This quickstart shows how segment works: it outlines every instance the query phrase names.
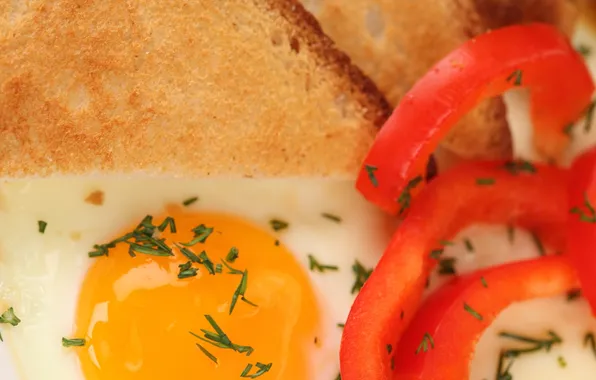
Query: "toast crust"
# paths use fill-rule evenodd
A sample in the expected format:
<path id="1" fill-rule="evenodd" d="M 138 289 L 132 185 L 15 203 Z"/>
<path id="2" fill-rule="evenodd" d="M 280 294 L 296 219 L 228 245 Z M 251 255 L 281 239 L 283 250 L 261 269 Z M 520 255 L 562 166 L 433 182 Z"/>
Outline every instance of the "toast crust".
<path id="1" fill-rule="evenodd" d="M 324 29 L 367 75 L 376 82 L 391 104 L 395 105 L 411 86 L 439 60 L 467 40 L 491 29 L 518 23 L 531 22 L 548 22 L 556 25 L 563 31 L 572 34 L 578 10 L 567 0 L 353 0 L 349 2 L 342 0 L 302 0 L 310 11 L 315 13 Z M 444 139 L 442 146 L 466 158 L 494 159 L 512 157 L 512 148 L 509 127 L 505 118 L 506 109 L 501 97 L 496 97 L 482 103 L 464 118 Z"/>
<path id="2" fill-rule="evenodd" d="M 180 177 L 229 176 L 317 176 L 350 178 L 355 175 L 379 127 L 390 113 L 390 108 L 378 90 L 322 32 L 315 19 L 298 4 L 287 0 L 219 1 L 210 0 L 167 2 L 156 0 L 34 0 L 0 4 L 0 177 L 16 178 L 38 176 L 94 174 L 144 174 Z"/>

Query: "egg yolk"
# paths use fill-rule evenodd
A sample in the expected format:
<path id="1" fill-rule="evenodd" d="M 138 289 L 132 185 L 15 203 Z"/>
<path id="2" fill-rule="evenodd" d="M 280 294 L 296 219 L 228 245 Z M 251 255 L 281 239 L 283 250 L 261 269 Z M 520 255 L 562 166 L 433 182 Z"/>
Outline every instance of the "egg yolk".
<path id="1" fill-rule="evenodd" d="M 239 218 L 215 213 L 189 213 L 181 209 L 168 208 L 168 217 L 154 218 L 124 232 L 122 240 L 99 248 L 99 252 L 108 254 L 97 257 L 85 277 L 78 302 L 74 337 L 87 339 L 85 346 L 76 348 L 86 380 L 107 379 L 177 379 L 196 378 L 213 380 L 242 378 L 283 379 L 311 379 L 309 352 L 314 349 L 320 326 L 320 316 L 315 294 L 308 277 L 293 255 L 269 233 Z"/>

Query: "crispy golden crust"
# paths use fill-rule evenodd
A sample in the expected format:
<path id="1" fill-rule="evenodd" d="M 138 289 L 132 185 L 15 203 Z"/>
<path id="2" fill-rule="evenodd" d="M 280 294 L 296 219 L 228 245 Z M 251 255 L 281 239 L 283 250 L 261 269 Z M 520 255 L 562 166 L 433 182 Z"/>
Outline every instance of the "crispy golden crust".
<path id="1" fill-rule="evenodd" d="M 0 171 L 0 177 L 10 177 L 82 174 L 144 173 L 187 177 L 217 175 L 250 176 L 319 176 L 348 177 L 354 174 L 373 139 L 376 129 L 391 111 L 375 86 L 323 35 L 316 21 L 299 5 L 286 0 L 250 1 L 236 0 L 218 1 L 208 0 L 165 2 L 158 0 L 42 0 L 26 1 L 0 3 Z"/>
<path id="2" fill-rule="evenodd" d="M 437 61 L 466 40 L 490 29 L 512 24 L 534 21 L 548 22 L 557 25 L 565 32 L 572 33 L 577 10 L 566 0 L 355 0 L 301 0 L 319 19 L 324 29 L 367 75 L 375 81 L 391 103 L 396 104 L 404 93 Z M 506 109 L 500 97 L 485 102 L 464 118 L 454 130 L 444 139 L 443 146 L 468 158 L 501 158 L 511 156 L 511 138 L 505 117 Z"/>

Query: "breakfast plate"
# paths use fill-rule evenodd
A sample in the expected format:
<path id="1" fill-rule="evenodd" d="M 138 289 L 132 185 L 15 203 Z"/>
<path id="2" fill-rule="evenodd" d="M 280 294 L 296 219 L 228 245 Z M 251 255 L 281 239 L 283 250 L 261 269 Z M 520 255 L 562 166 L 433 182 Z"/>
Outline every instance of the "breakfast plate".
<path id="1" fill-rule="evenodd" d="M 0 380 L 66 380 L 202 378 L 214 379 L 257 378 L 276 380 L 386 380 L 390 378 L 431 380 L 552 378 L 591 379 L 596 371 L 596 321 L 589 310 L 596 297 L 581 289 L 590 273 L 567 256 L 563 239 L 585 230 L 568 228 L 568 213 L 583 222 L 596 223 L 588 174 L 580 177 L 584 204 L 566 206 L 582 197 L 568 195 L 568 181 L 577 171 L 577 158 L 596 145 L 593 92 L 596 70 L 596 30 L 583 19 L 571 39 L 551 24 L 535 23 L 498 28 L 467 41 L 441 61 L 412 87 L 392 115 L 383 95 L 322 32 L 311 15 L 293 1 L 146 4 L 41 0 L 0 10 L 15 33 L 0 34 L 1 65 L 14 69 L 0 72 L 0 335 Z M 510 127 L 513 157 L 498 161 L 440 163 L 438 176 L 428 174 L 429 157 L 459 117 L 484 97 L 492 98 L 504 91 L 505 123 Z M 551 107 L 536 112 L 537 98 Z M 576 88 L 578 93 L 557 94 L 559 89 Z"/>

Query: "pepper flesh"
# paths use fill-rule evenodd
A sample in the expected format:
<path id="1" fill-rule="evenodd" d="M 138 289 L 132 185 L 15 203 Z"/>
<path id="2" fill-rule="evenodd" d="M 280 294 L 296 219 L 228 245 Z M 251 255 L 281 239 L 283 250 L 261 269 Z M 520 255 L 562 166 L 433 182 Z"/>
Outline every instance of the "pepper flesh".
<path id="1" fill-rule="evenodd" d="M 563 294 L 577 285 L 577 278 L 574 270 L 565 256 L 552 256 L 501 265 L 454 279 L 432 294 L 425 302 L 415 316 L 395 351 L 395 380 L 459 380 L 468 378 L 475 347 L 483 332 L 506 307 L 513 303 L 532 299 L 549 297 Z"/>
<path id="2" fill-rule="evenodd" d="M 596 214 L 594 210 L 596 203 L 596 149 L 592 149 L 577 159 L 572 166 L 569 191 L 571 206 L 569 222 L 569 231 L 568 252 L 577 270 L 582 287 L 582 292 L 590 305 L 592 314 L 596 316 L 596 256 L 594 251 L 596 247 Z"/>
<path id="3" fill-rule="evenodd" d="M 366 198 L 391 214 L 403 213 L 407 207 L 401 202 L 404 191 L 415 194 L 423 184 L 412 188 L 412 180 L 423 174 L 428 157 L 458 120 L 483 99 L 497 95 L 515 87 L 529 87 L 531 99 L 531 115 L 534 127 L 535 146 L 548 159 L 557 159 L 570 140 L 564 132 L 564 127 L 578 118 L 589 104 L 595 86 L 582 58 L 563 35 L 552 26 L 541 24 L 511 26 L 490 32 L 469 41 L 448 55 L 417 82 L 404 98 L 380 131 L 369 153 L 365 159 L 357 183 L 357 188 Z"/>
<path id="4" fill-rule="evenodd" d="M 427 277 L 437 262 L 428 254 L 438 247 L 440 241 L 450 238 L 461 229 L 473 223 L 510 223 L 533 231 L 539 235 L 547 246 L 562 248 L 564 242 L 563 231 L 568 213 L 568 204 L 566 183 L 567 172 L 553 167 L 531 166 L 532 170 L 516 172 L 509 170 L 518 164 L 501 162 L 468 164 L 450 170 L 437 177 L 423 190 L 396 232 L 374 271 L 361 290 L 352 307 L 345 325 L 340 352 L 341 375 L 343 380 L 360 380 L 364 379 L 387 380 L 391 378 L 390 359 L 386 348 L 389 344 L 395 347 L 401 335 L 418 307 Z M 491 179 L 491 185 L 481 184 L 479 179 Z"/>

